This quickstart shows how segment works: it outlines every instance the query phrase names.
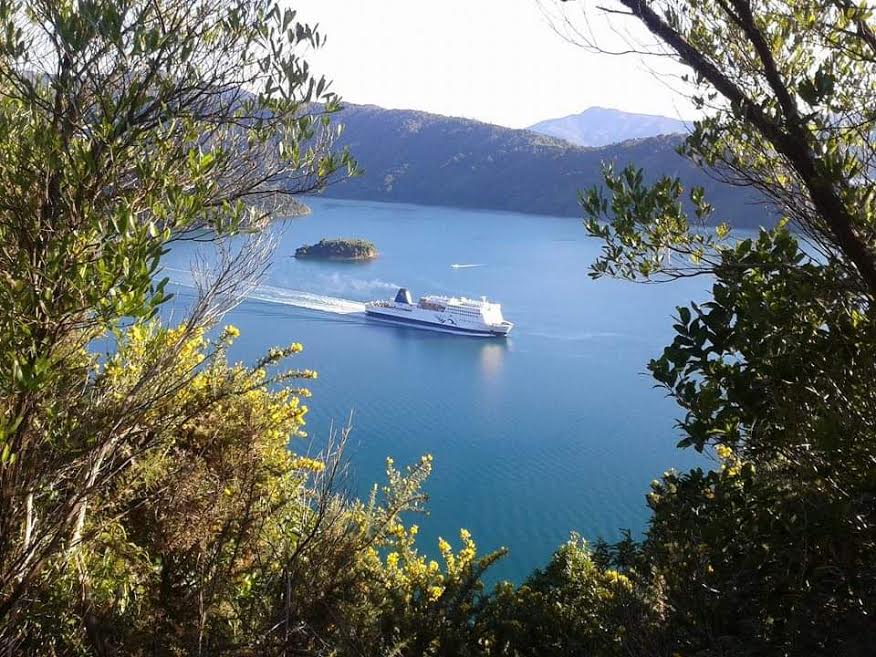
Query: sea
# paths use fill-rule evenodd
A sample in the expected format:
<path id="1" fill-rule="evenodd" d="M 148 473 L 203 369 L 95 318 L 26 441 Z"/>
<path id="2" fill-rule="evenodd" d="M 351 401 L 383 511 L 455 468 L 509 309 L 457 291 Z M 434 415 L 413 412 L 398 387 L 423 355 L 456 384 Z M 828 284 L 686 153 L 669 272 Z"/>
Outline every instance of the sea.
<path id="1" fill-rule="evenodd" d="M 276 246 L 261 282 L 221 322 L 237 326 L 242 333 L 229 354 L 233 360 L 253 363 L 270 348 L 300 341 L 305 348 L 289 365 L 320 373 L 309 385 L 307 439 L 295 438 L 289 448 L 302 453 L 319 453 L 332 429 L 352 425 L 346 450 L 348 494 L 366 497 L 374 484 L 383 484 L 387 456 L 401 467 L 431 453 L 434 471 L 425 486 L 428 513 L 408 516 L 406 522 L 419 525 L 420 550 L 436 556 L 439 536 L 457 546 L 460 527 L 470 530 L 481 554 L 506 546 L 509 554 L 494 566 L 486 579 L 521 582 L 575 532 L 587 539 L 619 540 L 624 529 L 641 536 L 650 516 L 645 500 L 651 482 L 667 470 L 712 465 L 708 456 L 677 448 L 680 410 L 652 380 L 645 367 L 672 339 L 675 307 L 708 298 L 708 281 L 698 278 L 666 284 L 639 284 L 587 276 L 602 247 L 576 218 L 315 198 L 306 200 L 313 212 L 305 217 L 275 221 L 268 230 Z M 429 294 L 481 296 L 502 304 L 504 316 L 516 325 L 507 339 L 467 337 L 378 323 L 363 316 L 364 301 L 393 297 L 400 286 L 409 288 L 414 296 Z M 214 243 L 180 242 L 165 256 L 163 274 L 171 280 L 170 317 L 182 318 L 193 297 L 191 268 L 214 257 Z M 294 259 L 295 248 L 331 237 L 365 238 L 375 243 L 381 255 L 367 263 Z"/>

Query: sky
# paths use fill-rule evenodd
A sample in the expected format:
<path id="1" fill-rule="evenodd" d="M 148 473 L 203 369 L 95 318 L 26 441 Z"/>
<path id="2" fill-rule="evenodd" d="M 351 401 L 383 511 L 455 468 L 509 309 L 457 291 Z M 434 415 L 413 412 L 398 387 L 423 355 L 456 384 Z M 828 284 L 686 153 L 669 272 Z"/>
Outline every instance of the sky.
<path id="1" fill-rule="evenodd" d="M 677 76 L 684 72 L 662 59 L 600 54 L 570 43 L 556 33 L 536 0 L 286 0 L 304 22 L 317 23 L 327 40 L 324 48 L 307 56 L 314 70 L 333 80 L 332 90 L 350 103 L 373 104 L 396 109 L 414 109 L 480 120 L 510 127 L 526 127 L 541 120 L 573 114 L 595 106 L 688 119 L 697 116 L 678 88 Z M 617 46 L 616 24 L 597 21 L 590 24 L 600 43 Z M 541 0 L 549 12 L 558 6 L 553 0 Z M 580 15 L 572 15 L 573 24 L 581 25 Z M 654 67 L 664 67 L 660 75 L 654 75 Z"/>

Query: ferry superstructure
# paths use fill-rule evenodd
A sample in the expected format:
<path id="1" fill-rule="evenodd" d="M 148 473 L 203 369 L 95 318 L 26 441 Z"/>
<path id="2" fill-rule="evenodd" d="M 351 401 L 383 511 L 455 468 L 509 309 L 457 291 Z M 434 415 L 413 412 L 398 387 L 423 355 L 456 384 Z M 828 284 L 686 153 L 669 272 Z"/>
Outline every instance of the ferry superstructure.
<path id="1" fill-rule="evenodd" d="M 369 302 L 365 304 L 367 317 L 400 325 L 404 325 L 422 329 L 480 337 L 498 337 L 505 336 L 513 329 L 513 324 L 503 318 L 500 304 L 487 301 L 483 296 L 479 301 L 462 297 L 424 296 L 414 305 L 410 292 L 405 288 L 400 288 L 394 299 Z"/>

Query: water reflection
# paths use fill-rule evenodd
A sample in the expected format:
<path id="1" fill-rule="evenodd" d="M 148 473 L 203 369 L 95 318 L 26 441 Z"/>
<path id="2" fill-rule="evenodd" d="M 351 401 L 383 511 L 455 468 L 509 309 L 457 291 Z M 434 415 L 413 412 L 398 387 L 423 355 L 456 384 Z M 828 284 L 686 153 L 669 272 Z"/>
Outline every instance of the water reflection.
<path id="1" fill-rule="evenodd" d="M 508 339 L 497 339 L 484 343 L 480 348 L 480 370 L 484 379 L 488 380 L 492 380 L 498 377 L 501 372 L 502 366 L 508 347 Z"/>
<path id="2" fill-rule="evenodd" d="M 512 338 L 488 338 L 454 335 L 442 332 L 401 326 L 363 318 L 366 324 L 370 327 L 392 336 L 394 343 L 416 357 L 407 364 L 421 366 L 427 362 L 432 364 L 430 376 L 434 376 L 437 371 L 446 368 L 456 369 L 463 372 L 469 372 L 473 370 L 485 381 L 492 381 L 500 377 L 504 361 L 512 343 Z"/>

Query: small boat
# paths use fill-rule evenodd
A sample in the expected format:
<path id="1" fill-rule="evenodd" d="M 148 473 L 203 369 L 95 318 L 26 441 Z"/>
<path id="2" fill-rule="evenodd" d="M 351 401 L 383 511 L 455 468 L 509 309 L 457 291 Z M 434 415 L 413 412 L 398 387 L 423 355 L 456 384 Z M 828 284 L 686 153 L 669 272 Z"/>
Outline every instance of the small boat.
<path id="1" fill-rule="evenodd" d="M 479 300 L 474 300 L 463 297 L 423 296 L 415 305 L 408 289 L 400 288 L 394 299 L 366 302 L 366 315 L 370 318 L 390 323 L 428 330 L 480 337 L 504 337 L 512 330 L 513 324 L 503 318 L 500 304 L 489 302 L 484 296 Z"/>

